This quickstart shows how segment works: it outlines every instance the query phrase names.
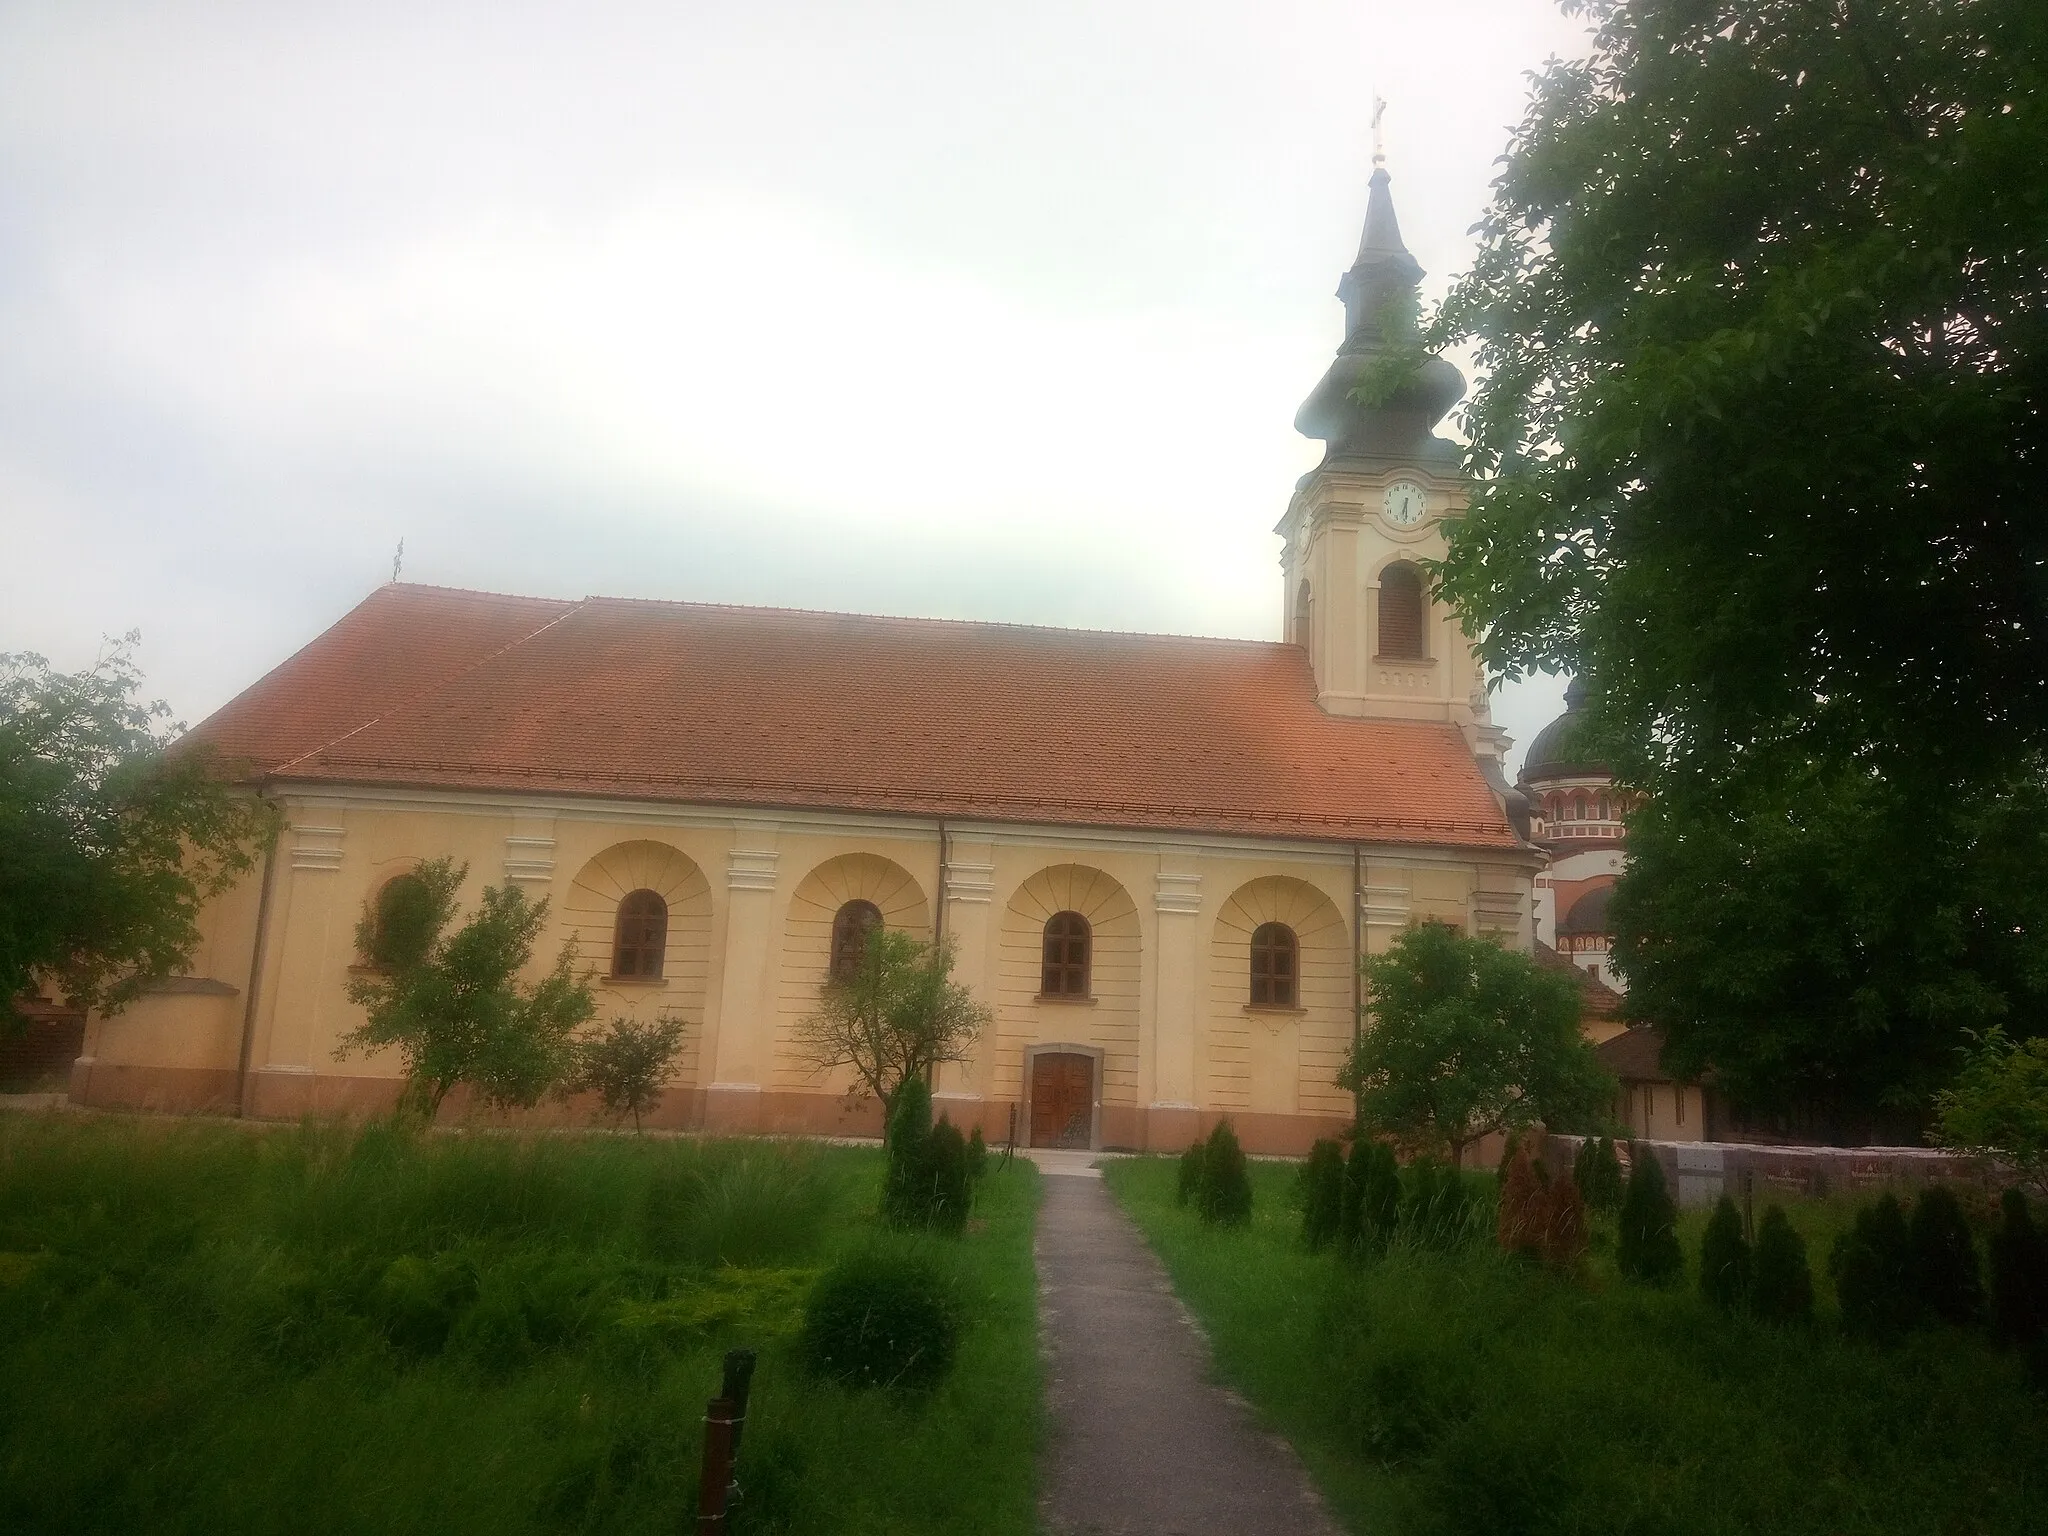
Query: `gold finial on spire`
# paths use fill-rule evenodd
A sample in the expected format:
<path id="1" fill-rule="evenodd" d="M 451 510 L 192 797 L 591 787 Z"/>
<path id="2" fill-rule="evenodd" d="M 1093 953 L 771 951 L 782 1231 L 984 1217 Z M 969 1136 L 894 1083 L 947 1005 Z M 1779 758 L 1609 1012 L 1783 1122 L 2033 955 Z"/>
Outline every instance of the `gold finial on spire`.
<path id="1" fill-rule="evenodd" d="M 1382 125 L 1382 119 L 1387 106 L 1386 100 L 1375 93 L 1373 99 L 1373 108 L 1371 118 L 1372 142 L 1372 161 L 1376 168 L 1385 164 L 1385 158 Z"/>

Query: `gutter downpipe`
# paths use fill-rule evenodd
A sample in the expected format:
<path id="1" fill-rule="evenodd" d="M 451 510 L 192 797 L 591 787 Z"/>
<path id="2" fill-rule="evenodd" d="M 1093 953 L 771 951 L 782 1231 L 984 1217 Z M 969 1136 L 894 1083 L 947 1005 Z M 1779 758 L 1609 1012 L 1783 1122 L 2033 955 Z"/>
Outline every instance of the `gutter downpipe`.
<path id="1" fill-rule="evenodd" d="M 248 1113 L 248 1088 L 260 983 L 265 961 L 277 846 L 285 829 L 280 823 L 265 850 L 250 973 L 247 989 L 237 1068 L 237 1114 L 245 1118 Z M 256 793 L 259 800 L 269 800 L 260 787 Z"/>
<path id="2" fill-rule="evenodd" d="M 1351 914 L 1353 1011 L 1352 1043 L 1354 1055 L 1362 1038 L 1364 1004 L 1362 974 L 1363 944 L 1362 846 L 1355 842 L 1352 846 L 1353 893 Z M 1362 1118 L 1361 1090 L 1354 1089 L 1354 1126 L 1358 1126 Z"/>

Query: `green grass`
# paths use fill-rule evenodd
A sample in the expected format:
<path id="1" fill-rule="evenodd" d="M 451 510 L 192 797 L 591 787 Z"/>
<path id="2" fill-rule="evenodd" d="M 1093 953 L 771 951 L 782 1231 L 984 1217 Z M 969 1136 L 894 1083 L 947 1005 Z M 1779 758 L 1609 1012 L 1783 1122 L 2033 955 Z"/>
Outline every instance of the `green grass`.
<path id="1" fill-rule="evenodd" d="M 2025 1386 L 2020 1363 L 1953 1329 L 1927 1332 L 1888 1352 L 1842 1341 L 1829 1314 L 1811 1331 L 1778 1332 L 1712 1312 L 1689 1287 L 1661 1293 L 1622 1285 L 1601 1253 L 1574 1284 L 1503 1258 L 1488 1242 L 1449 1255 L 1402 1249 L 1364 1266 L 1301 1250 L 1290 1166 L 1254 1164 L 1255 1220 L 1243 1231 L 1208 1229 L 1174 1204 L 1175 1164 L 1158 1158 L 1108 1164 L 1108 1183 L 1166 1262 L 1179 1292 L 1210 1333 L 1220 1373 L 1290 1439 L 1350 1528 L 1385 1536 L 1413 1533 L 1868 1533 L 2016 1533 L 2048 1530 L 2048 1402 Z M 1825 1313 L 1833 1305 L 1823 1272 L 1827 1244 L 1847 1209 L 1830 1203 L 1788 1211 L 1807 1237 Z M 1701 1214 L 1688 1213 L 1682 1229 L 1689 1260 L 1696 1259 Z"/>
<path id="2" fill-rule="evenodd" d="M 1037 1173 L 1027 1164 L 988 1176 L 967 1238 L 917 1240 L 950 1270 L 968 1318 L 955 1371 L 923 1399 L 856 1393 L 805 1379 L 793 1360 L 801 1303 L 815 1275 L 851 1244 L 871 1241 L 882 1165 L 876 1151 L 775 1142 L 704 1142 L 611 1137 L 407 1136 L 383 1127 L 286 1129 L 7 1115 L 0 1133 L 0 1529 L 45 1532 L 666 1532 L 693 1528 L 702 1413 L 729 1346 L 761 1349 L 741 1467 L 750 1532 L 1031 1532 L 1039 1397 L 1031 1245 Z"/>

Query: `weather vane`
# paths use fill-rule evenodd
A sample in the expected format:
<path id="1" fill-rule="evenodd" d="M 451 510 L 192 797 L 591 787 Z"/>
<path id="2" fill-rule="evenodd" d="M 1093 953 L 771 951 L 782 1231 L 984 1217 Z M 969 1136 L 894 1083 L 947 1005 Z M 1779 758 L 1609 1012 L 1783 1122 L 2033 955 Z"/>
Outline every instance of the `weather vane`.
<path id="1" fill-rule="evenodd" d="M 1384 165 L 1385 159 L 1382 125 L 1382 119 L 1387 106 L 1386 100 L 1375 93 L 1373 99 L 1373 108 L 1371 118 L 1373 161 L 1374 166 Z"/>

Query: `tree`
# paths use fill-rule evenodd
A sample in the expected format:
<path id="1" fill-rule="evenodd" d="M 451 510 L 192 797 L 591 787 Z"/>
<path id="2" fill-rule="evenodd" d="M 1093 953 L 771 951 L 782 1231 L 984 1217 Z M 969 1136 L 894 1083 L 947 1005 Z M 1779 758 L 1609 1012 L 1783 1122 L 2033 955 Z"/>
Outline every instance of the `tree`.
<path id="1" fill-rule="evenodd" d="M 1713 1211 L 1702 1237 L 1699 1283 L 1702 1296 L 1725 1312 L 1734 1312 L 1747 1306 L 1753 1286 L 1753 1255 L 1743 1230 L 1742 1219 L 1731 1197 L 1724 1193 Z"/>
<path id="2" fill-rule="evenodd" d="M 1632 1146 L 1630 1178 L 1619 1217 L 1616 1264 L 1624 1278 L 1644 1284 L 1664 1285 L 1681 1278 L 1683 1271 L 1683 1255 L 1676 1232 L 1676 1209 L 1671 1199 L 1659 1159 L 1651 1148 Z"/>
<path id="3" fill-rule="evenodd" d="M 2037 1191 L 2048 1195 L 2048 1036 L 2015 1043 L 1995 1024 L 1980 1034 L 1956 1083 L 1937 1097 L 1937 1139 L 1942 1145 L 1991 1157 L 2006 1163 Z"/>
<path id="4" fill-rule="evenodd" d="M 1622 1202 L 1624 1188 L 1621 1168 L 1611 1137 L 1585 1137 L 1574 1160 L 1573 1178 L 1579 1189 L 1585 1205 L 1591 1211 L 1609 1213 L 1618 1210 Z"/>
<path id="5" fill-rule="evenodd" d="M 2029 1345 L 2048 1329 L 2048 1236 L 2034 1226 L 2025 1196 L 2017 1189 L 2007 1189 L 2001 1197 L 2001 1222 L 1990 1240 L 1992 1332 L 1997 1342 L 2008 1347 Z"/>
<path id="6" fill-rule="evenodd" d="M 520 981 L 547 918 L 549 902 L 530 903 L 518 886 L 485 887 L 478 910 L 456 931 L 447 934 L 468 869 L 444 858 L 421 865 L 412 873 L 425 888 L 427 942 L 416 958 L 393 968 L 351 978 L 347 997 L 366 1010 L 365 1022 L 342 1037 L 339 1054 L 397 1047 L 404 1057 L 408 1081 L 400 1106 L 430 1121 L 456 1083 L 467 1083 L 485 1103 L 501 1108 L 530 1107 L 564 1080 L 574 1063 L 573 1034 L 595 1011 L 587 976 L 576 974 L 577 946 L 566 940 L 552 968 L 538 983 Z M 370 912 L 357 927 L 357 949 L 367 957 L 378 951 L 377 912 Z"/>
<path id="7" fill-rule="evenodd" d="M 1344 1223 L 1345 1167 L 1343 1151 L 1338 1142 L 1331 1139 L 1319 1139 L 1313 1144 L 1308 1161 L 1303 1165 L 1301 1187 L 1303 1202 L 1303 1236 L 1305 1244 L 1311 1251 L 1319 1251 L 1339 1237 Z"/>
<path id="8" fill-rule="evenodd" d="M 1888 1194 L 1858 1211 L 1851 1230 L 1839 1235 L 1829 1253 L 1828 1267 L 1835 1286 L 1844 1330 L 1854 1337 L 1874 1342 L 1890 1341 L 1925 1320 L 1914 1281 L 1911 1238 L 1907 1221 L 1895 1196 Z"/>
<path id="9" fill-rule="evenodd" d="M 1943 1185 L 1930 1185 L 1918 1195 L 1910 1223 L 1910 1279 L 1915 1291 L 1917 1308 L 1936 1319 L 1960 1325 L 1976 1321 L 1983 1312 L 1984 1296 L 1980 1268 L 1973 1239 L 1955 1196 Z"/>
<path id="10" fill-rule="evenodd" d="M 1760 1320 L 1774 1324 L 1806 1323 L 1812 1316 L 1813 1288 L 1805 1241 L 1791 1225 L 1782 1208 L 1772 1204 L 1760 1220 L 1754 1256 L 1751 1301 L 1753 1311 Z"/>
<path id="11" fill-rule="evenodd" d="M 1470 344 L 1482 376 L 1462 421 L 1478 486 L 1436 575 L 1497 673 L 1556 667 L 1591 680 L 1591 744 L 1625 783 L 1648 794 L 1613 913 L 1632 1010 L 1667 1027 L 1673 1069 L 1713 1066 L 1739 1103 L 1781 1087 L 1863 1109 L 1924 1102 L 1962 1028 L 2041 1012 L 2044 896 L 2042 765 L 2048 742 L 2048 528 L 2041 489 L 2048 462 L 2048 202 L 2036 193 L 2048 125 L 2039 109 L 2048 17 L 2036 0 L 1768 0 L 1742 7 L 1597 0 L 1592 55 L 1545 66 L 1496 182 L 1476 261 L 1409 354 Z M 1910 825 L 1914 858 L 1892 856 Z"/>
<path id="12" fill-rule="evenodd" d="M 1543 1122 L 1559 1131 L 1594 1121 L 1612 1099 L 1617 1087 L 1579 1032 L 1579 993 L 1571 979 L 1542 969 L 1530 958 L 1431 922 L 1407 929 L 1386 952 L 1363 962 L 1372 1022 L 1353 1047 L 1337 1083 L 1358 1095 L 1362 1124 L 1422 1153 L 1443 1153 L 1459 1168 L 1466 1148 L 1485 1135 Z"/>
<path id="13" fill-rule="evenodd" d="M 674 1077 L 684 1027 L 681 1019 L 670 1016 L 642 1022 L 616 1016 L 598 1036 L 573 1042 L 572 1067 L 563 1087 L 569 1092 L 596 1092 L 605 1111 L 615 1123 L 630 1113 L 638 1133 L 643 1115 L 657 1107 L 667 1083 Z"/>
<path id="14" fill-rule="evenodd" d="M 1207 1139 L 1200 1165 L 1200 1178 L 1196 1196 L 1197 1209 L 1205 1223 L 1241 1226 L 1250 1222 L 1253 1196 L 1245 1154 L 1228 1120 L 1220 1120 Z"/>
<path id="15" fill-rule="evenodd" d="M 951 977 L 954 950 L 951 942 L 927 943 L 899 930 L 877 927 L 869 932 L 859 966 L 847 981 L 829 981 L 821 987 L 818 1009 L 798 1022 L 797 1041 L 806 1061 L 823 1072 L 851 1066 L 863 1090 L 879 1098 L 888 1112 L 900 1087 L 912 1078 L 927 1079 L 939 1063 L 966 1060 L 976 1039 L 993 1018 L 993 1012 Z"/>
<path id="16" fill-rule="evenodd" d="M 72 1005 L 114 1013 L 154 982 L 185 971 L 201 938 L 197 920 L 204 905 L 248 874 L 277 831 L 275 807 L 227 783 L 225 767 L 201 746 L 183 743 L 164 703 L 142 704 L 133 633 L 109 647 L 85 673 L 59 674 L 34 654 L 0 655 L 0 1035 L 17 1023 L 13 1004 L 30 989 L 49 982 Z"/>
<path id="17" fill-rule="evenodd" d="M 931 1098 L 929 1088 L 920 1075 L 904 1079 L 891 1104 L 885 1130 L 885 1169 L 882 1208 L 885 1221 L 898 1227 L 924 1226 L 929 1210 L 927 1145 L 932 1135 Z"/>

